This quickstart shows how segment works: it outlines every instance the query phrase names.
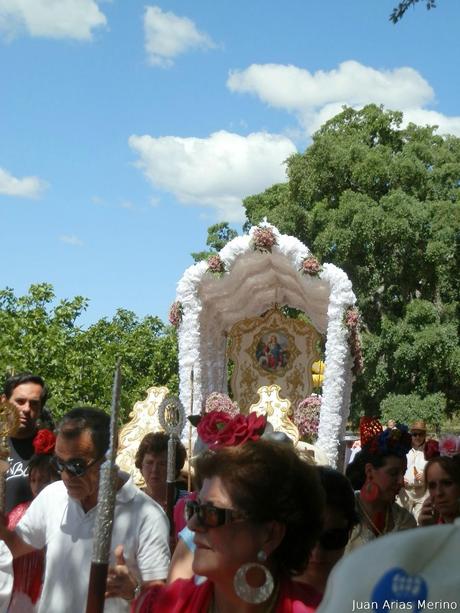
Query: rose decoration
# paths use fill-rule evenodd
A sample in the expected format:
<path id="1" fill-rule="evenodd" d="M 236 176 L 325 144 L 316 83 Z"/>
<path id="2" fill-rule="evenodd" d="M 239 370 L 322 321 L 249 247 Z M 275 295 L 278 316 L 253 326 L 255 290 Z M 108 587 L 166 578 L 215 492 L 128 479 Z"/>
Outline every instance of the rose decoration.
<path id="1" fill-rule="evenodd" d="M 37 432 L 32 442 L 34 449 L 35 455 L 49 455 L 54 453 L 54 449 L 56 440 L 55 434 L 51 431 L 47 429 L 42 429 Z"/>
<path id="2" fill-rule="evenodd" d="M 300 269 L 300 272 L 313 276 L 317 276 L 321 270 L 321 264 L 317 258 L 313 256 L 310 256 L 303 259 Z"/>
<path id="3" fill-rule="evenodd" d="M 252 237 L 252 241 L 254 249 L 266 253 L 270 253 L 273 246 L 277 244 L 277 239 L 273 231 L 270 227 L 258 227 L 254 229 Z"/>
<path id="4" fill-rule="evenodd" d="M 183 311 L 183 307 L 180 301 L 176 301 L 171 305 L 169 313 L 169 321 L 173 326 L 178 327 L 182 321 Z"/>
<path id="5" fill-rule="evenodd" d="M 210 256 L 207 261 L 208 265 L 208 271 L 213 274 L 219 276 L 226 272 L 224 263 L 218 254 Z"/>
<path id="6" fill-rule="evenodd" d="M 439 451 L 441 456 L 445 456 L 452 457 L 460 453 L 460 437 L 453 435 L 448 435 L 441 438 L 439 442 Z"/>
<path id="7" fill-rule="evenodd" d="M 259 416 L 254 412 L 246 416 L 240 413 L 233 418 L 227 413 L 223 411 L 214 411 L 204 415 L 199 422 L 197 429 L 198 434 L 202 441 L 208 445 L 210 449 L 226 446 L 237 446 L 249 440 L 258 440 L 263 433 L 266 425 L 266 420 L 265 416 Z"/>

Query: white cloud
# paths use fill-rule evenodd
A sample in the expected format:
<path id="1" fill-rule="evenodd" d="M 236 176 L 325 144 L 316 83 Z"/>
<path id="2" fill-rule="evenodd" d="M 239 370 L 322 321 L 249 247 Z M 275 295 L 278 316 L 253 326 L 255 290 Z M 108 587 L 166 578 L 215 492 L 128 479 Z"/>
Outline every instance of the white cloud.
<path id="1" fill-rule="evenodd" d="M 30 198 L 36 198 L 40 196 L 42 192 L 47 186 L 46 182 L 35 176 L 26 177 L 19 179 L 10 174 L 8 171 L 0 167 L 0 194 L 11 196 Z"/>
<path id="2" fill-rule="evenodd" d="M 62 235 L 58 237 L 60 241 L 73 246 L 77 246 L 78 247 L 83 246 L 83 243 L 77 236 L 73 235 Z"/>
<path id="3" fill-rule="evenodd" d="M 359 108 L 370 103 L 382 104 L 388 109 L 405 111 L 409 114 L 435 118 L 437 123 L 458 134 L 460 118 L 449 118 L 435 112 L 423 110 L 425 106 L 434 100 L 434 91 L 426 80 L 415 70 L 409 67 L 403 67 L 390 70 L 378 70 L 351 60 L 340 64 L 337 69 L 312 73 L 305 69 L 290 65 L 268 64 L 254 64 L 243 70 L 235 70 L 230 72 L 227 82 L 228 88 L 233 92 L 254 94 L 263 102 L 272 107 L 283 109 L 295 115 L 309 136 L 326 121 L 340 111 L 343 105 Z M 428 119 L 422 123 L 433 121 Z"/>
<path id="4" fill-rule="evenodd" d="M 199 32 L 192 20 L 186 17 L 180 17 L 171 12 L 163 12 L 158 6 L 148 6 L 145 11 L 144 20 L 145 46 L 150 64 L 162 67 L 171 67 L 175 57 L 195 48 L 208 49 L 216 46 L 206 33 Z"/>
<path id="5" fill-rule="evenodd" d="M 63 38 L 68 38 L 80 40 L 91 40 L 93 29 L 106 25 L 107 21 L 105 16 L 100 10 L 96 0 L 0 0 L 0 30 L 9 38 L 13 38 L 24 31 L 34 37 Z"/>
<path id="6" fill-rule="evenodd" d="M 435 111 L 424 109 L 406 109 L 404 113 L 404 124 L 406 125 L 410 122 L 423 126 L 428 125 L 432 126 L 435 125 L 439 126 L 438 133 L 441 134 L 452 134 L 460 137 L 460 116 L 453 116 L 449 117 Z"/>
<path id="7" fill-rule="evenodd" d="M 244 212 L 241 201 L 244 197 L 262 191 L 274 183 L 286 180 L 284 161 L 290 155 L 296 151 L 295 145 L 286 137 L 263 132 L 250 134 L 246 137 L 224 131 L 219 131 L 204 139 L 169 136 L 156 138 L 148 135 L 130 137 L 129 144 L 140 157 L 138 164 L 143 170 L 149 181 L 157 188 L 172 192 L 180 202 L 203 205 L 215 210 L 219 217 L 231 221 L 244 221 Z"/>

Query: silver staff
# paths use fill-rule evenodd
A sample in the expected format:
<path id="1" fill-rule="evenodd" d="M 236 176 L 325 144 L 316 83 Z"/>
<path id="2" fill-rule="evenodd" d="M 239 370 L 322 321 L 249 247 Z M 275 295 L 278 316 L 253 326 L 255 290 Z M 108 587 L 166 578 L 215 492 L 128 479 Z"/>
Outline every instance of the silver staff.
<path id="1" fill-rule="evenodd" d="M 96 516 L 92 558 L 87 602 L 86 613 L 103 613 L 109 562 L 117 481 L 117 468 L 115 463 L 117 448 L 118 424 L 121 384 L 121 375 L 120 360 L 118 360 L 115 371 L 113 386 L 112 397 L 109 448 L 106 455 L 106 459 L 100 469 L 100 478 Z"/>

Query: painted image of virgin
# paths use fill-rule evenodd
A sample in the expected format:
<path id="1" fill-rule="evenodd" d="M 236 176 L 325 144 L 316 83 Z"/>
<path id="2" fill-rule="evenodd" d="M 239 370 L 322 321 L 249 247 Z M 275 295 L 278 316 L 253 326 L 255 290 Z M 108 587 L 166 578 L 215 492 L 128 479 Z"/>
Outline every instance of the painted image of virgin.
<path id="1" fill-rule="evenodd" d="M 272 372 L 274 372 L 287 366 L 288 358 L 288 341 L 285 335 L 279 331 L 264 334 L 258 342 L 256 350 L 256 358 L 260 366 L 265 370 Z"/>

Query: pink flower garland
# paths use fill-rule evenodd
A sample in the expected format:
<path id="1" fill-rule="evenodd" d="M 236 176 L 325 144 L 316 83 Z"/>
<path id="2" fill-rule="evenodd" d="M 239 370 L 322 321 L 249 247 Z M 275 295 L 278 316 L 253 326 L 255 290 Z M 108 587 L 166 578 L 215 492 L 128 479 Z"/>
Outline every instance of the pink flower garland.
<path id="1" fill-rule="evenodd" d="M 312 394 L 298 403 L 293 415 L 293 421 L 299 430 L 300 437 L 307 442 L 312 443 L 316 437 L 318 432 L 320 412 L 322 399 L 318 394 Z"/>
<path id="2" fill-rule="evenodd" d="M 181 324 L 183 313 L 183 307 L 180 301 L 176 301 L 171 305 L 169 313 L 169 321 L 173 326 L 177 327 Z"/>
<path id="3" fill-rule="evenodd" d="M 350 350 L 354 360 L 352 370 L 355 375 L 359 374 L 363 369 L 363 359 L 360 332 L 361 319 L 359 311 L 356 307 L 350 307 L 345 314 L 345 324 L 349 331 L 349 340 Z"/>

